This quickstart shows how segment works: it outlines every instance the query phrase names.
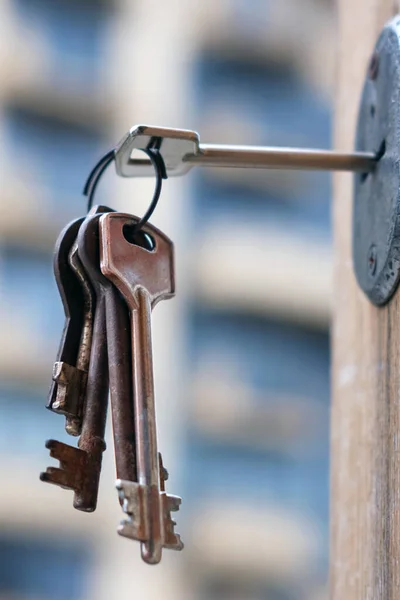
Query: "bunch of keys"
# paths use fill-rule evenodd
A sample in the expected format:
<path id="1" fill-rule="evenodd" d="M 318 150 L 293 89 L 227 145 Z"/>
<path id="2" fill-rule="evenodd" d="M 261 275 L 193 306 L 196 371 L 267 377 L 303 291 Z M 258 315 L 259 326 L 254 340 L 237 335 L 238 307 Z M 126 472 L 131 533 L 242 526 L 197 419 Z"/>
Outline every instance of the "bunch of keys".
<path id="1" fill-rule="evenodd" d="M 53 371 L 53 379 L 47 407 L 54 412 L 65 416 L 67 433 L 79 437 L 77 448 L 55 440 L 49 440 L 46 444 L 51 456 L 59 461 L 60 467 L 49 467 L 41 475 L 41 480 L 74 491 L 73 505 L 76 509 L 91 512 L 96 509 L 103 451 L 107 448 L 104 440 L 108 401 L 110 391 L 117 478 L 116 486 L 125 517 L 118 529 L 118 534 L 141 542 L 141 554 L 144 561 L 151 564 L 160 563 L 163 547 L 181 551 L 183 543 L 174 529 L 175 525 L 170 513 L 179 509 L 181 498 L 165 493 L 165 480 L 169 477 L 157 448 L 157 441 L 151 335 L 151 311 L 157 303 L 175 295 L 173 244 L 163 233 L 148 223 L 138 230 L 138 219 L 130 215 L 115 212 L 105 206 L 96 206 L 90 210 L 87 216 L 73 221 L 61 233 L 55 248 L 54 270 L 66 317 L 62 338 Z"/>

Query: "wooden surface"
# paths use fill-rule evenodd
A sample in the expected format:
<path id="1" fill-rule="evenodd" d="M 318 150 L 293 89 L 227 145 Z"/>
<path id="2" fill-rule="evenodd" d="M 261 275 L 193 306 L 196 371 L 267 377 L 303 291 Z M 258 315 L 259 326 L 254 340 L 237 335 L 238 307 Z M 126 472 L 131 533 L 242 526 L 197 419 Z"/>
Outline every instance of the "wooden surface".
<path id="1" fill-rule="evenodd" d="M 331 498 L 331 600 L 400 600 L 400 291 L 387 307 L 379 309 L 372 306 L 356 285 L 351 258 L 351 228 L 352 178 L 345 173 L 334 176 L 335 290 L 333 336 L 333 395 L 331 447 L 332 457 Z M 338 0 L 338 49 L 335 145 L 337 149 L 348 150 L 352 149 L 359 98 L 368 60 L 381 28 L 388 19 L 399 11 L 398 3 L 393 0 Z"/>

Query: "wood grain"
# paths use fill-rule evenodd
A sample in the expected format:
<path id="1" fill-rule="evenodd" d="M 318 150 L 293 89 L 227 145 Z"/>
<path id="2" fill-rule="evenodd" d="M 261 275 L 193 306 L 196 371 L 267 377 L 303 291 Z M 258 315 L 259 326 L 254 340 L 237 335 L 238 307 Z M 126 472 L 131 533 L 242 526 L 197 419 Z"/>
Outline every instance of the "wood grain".
<path id="1" fill-rule="evenodd" d="M 333 352 L 333 399 L 331 433 L 331 559 L 330 582 L 332 600 L 396 600 L 400 598 L 400 469 L 399 450 L 400 398 L 400 298 L 399 291 L 387 307 L 378 309 L 372 306 L 357 286 L 352 268 L 351 249 L 352 178 L 344 173 L 334 176 L 334 234 L 335 238 Z M 335 144 L 338 149 L 351 150 L 353 143 L 359 99 L 368 60 L 380 31 L 385 22 L 400 9 L 398 0 L 338 0 L 338 51 Z"/>

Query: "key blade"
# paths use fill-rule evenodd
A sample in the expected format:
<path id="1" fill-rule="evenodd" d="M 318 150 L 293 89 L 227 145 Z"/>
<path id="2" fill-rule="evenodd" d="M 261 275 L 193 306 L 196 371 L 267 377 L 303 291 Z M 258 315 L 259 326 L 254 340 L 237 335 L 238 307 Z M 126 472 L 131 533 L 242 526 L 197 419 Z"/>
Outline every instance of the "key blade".
<path id="1" fill-rule="evenodd" d="M 59 461 L 59 467 L 49 467 L 39 475 L 41 481 L 56 485 L 66 489 L 74 491 L 73 507 L 79 510 L 86 512 L 92 512 L 96 509 L 98 484 L 97 486 L 97 476 L 101 463 L 101 456 L 104 449 L 104 444 L 103 440 L 99 440 L 93 444 L 93 452 L 90 454 L 84 450 L 66 444 L 55 440 L 48 440 L 45 445 L 50 451 L 50 456 Z"/>
<path id="2" fill-rule="evenodd" d="M 72 365 L 75 364 L 79 346 L 83 319 L 83 299 L 81 289 L 79 282 L 70 268 L 68 260 L 70 250 L 75 240 L 80 227 L 85 218 L 80 218 L 71 222 L 63 229 L 58 238 L 55 246 L 53 266 L 55 278 L 64 309 L 65 317 L 65 322 L 57 354 L 56 362 L 65 362 Z M 57 383 L 53 380 L 49 391 L 48 400 L 46 407 L 51 410 L 58 411 L 52 407 L 56 401 L 57 389 Z"/>
<path id="3" fill-rule="evenodd" d="M 173 297 L 175 293 L 174 260 L 173 245 L 170 239 L 158 229 L 148 224 L 141 230 L 154 240 L 156 246 L 151 251 L 134 243 L 130 243 L 125 236 L 127 231 L 139 221 L 130 215 L 119 213 L 104 214 L 100 219 L 100 261 L 103 274 L 112 281 L 126 299 L 133 298 L 132 292 L 139 287 L 144 287 L 149 295 L 152 307 L 160 300 Z M 138 307 L 129 302 L 131 309 Z M 132 270 L 132 265 L 136 266 Z"/>
<path id="4" fill-rule="evenodd" d="M 117 531 L 119 535 L 139 541 L 144 542 L 149 539 L 149 517 L 147 509 L 147 487 L 135 482 L 128 481 L 120 479 L 116 481 L 116 485 L 124 513 L 129 517 L 122 521 Z"/>
<path id="5" fill-rule="evenodd" d="M 184 545 L 179 534 L 175 532 L 176 522 L 171 517 L 171 512 L 175 512 L 178 511 L 182 501 L 180 497 L 166 494 L 165 492 L 160 493 L 163 510 L 164 542 L 163 546 L 168 549 L 179 551 L 183 549 Z"/>
<path id="6" fill-rule="evenodd" d="M 52 405 L 53 410 L 68 417 L 66 428 L 68 433 L 72 435 L 79 435 L 81 427 L 80 422 L 80 418 L 81 408 L 83 403 L 82 398 L 83 391 L 86 383 L 88 373 L 65 362 L 59 361 L 54 363 L 53 372 L 53 381 L 57 384 L 56 397 Z"/>
<path id="7" fill-rule="evenodd" d="M 40 473 L 40 480 L 46 482 L 77 492 L 80 490 L 82 483 L 82 473 L 86 470 L 87 466 L 86 453 L 80 449 L 55 440 L 48 440 L 45 445 L 50 451 L 50 457 L 59 461 L 60 467 L 48 467 L 45 472 Z"/>
<path id="8" fill-rule="evenodd" d="M 91 307 L 87 305 L 89 290 L 85 289 L 85 279 L 82 275 L 74 257 L 76 253 L 77 235 L 86 217 L 81 217 L 68 224 L 61 232 L 56 242 L 54 254 L 54 273 L 60 296 L 64 307 L 65 319 L 64 327 L 53 372 L 52 382 L 49 392 L 47 408 L 55 412 L 66 416 L 66 431 L 72 435 L 79 435 L 81 427 L 81 416 L 83 400 L 82 391 L 85 385 L 85 376 L 80 376 L 80 371 L 87 371 L 87 367 L 80 359 L 82 348 L 86 350 L 88 346 L 87 340 L 82 335 L 82 329 L 90 327 L 87 323 L 87 314 Z M 88 216 L 113 210 L 105 206 L 96 205 L 92 208 Z"/>
<path id="9" fill-rule="evenodd" d="M 116 485 L 120 498 L 123 510 L 128 515 L 128 519 L 122 521 L 117 531 L 119 535 L 145 543 L 150 541 L 150 535 L 148 507 L 149 503 L 149 487 L 133 482 L 121 480 L 117 480 Z M 178 533 L 174 530 L 176 523 L 171 517 L 171 512 L 178 511 L 181 503 L 181 497 L 170 495 L 160 492 L 160 506 L 162 513 L 159 517 L 161 518 L 162 525 L 161 529 L 162 547 L 179 551 L 183 549 L 184 545 Z M 146 562 L 154 564 L 160 560 L 155 560 L 150 551 L 146 553 Z"/>

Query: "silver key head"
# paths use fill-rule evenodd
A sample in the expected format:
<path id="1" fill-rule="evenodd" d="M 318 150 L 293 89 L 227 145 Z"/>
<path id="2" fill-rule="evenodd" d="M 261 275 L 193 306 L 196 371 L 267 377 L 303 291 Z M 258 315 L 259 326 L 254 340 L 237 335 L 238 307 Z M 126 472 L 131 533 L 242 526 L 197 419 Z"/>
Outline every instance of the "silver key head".
<path id="1" fill-rule="evenodd" d="M 100 261 L 102 273 L 113 282 L 125 298 L 131 310 L 137 308 L 135 294 L 140 288 L 145 290 L 149 297 L 152 308 L 160 300 L 173 297 L 175 292 L 174 259 L 173 244 L 166 235 L 150 224 L 146 224 L 140 232 L 133 234 L 134 226 L 139 220 L 129 215 L 118 213 L 107 213 L 100 218 Z"/>
<path id="2" fill-rule="evenodd" d="M 183 175 L 193 166 L 184 160 L 186 156 L 200 153 L 199 145 L 200 141 L 198 132 L 190 130 L 157 127 L 144 125 L 134 125 L 117 146 L 115 154 L 116 171 L 120 176 L 129 177 L 153 176 L 155 170 L 147 156 L 139 157 L 133 154 L 134 150 L 144 149 L 155 139 L 159 139 L 159 148 L 163 158 L 168 176 Z"/>

